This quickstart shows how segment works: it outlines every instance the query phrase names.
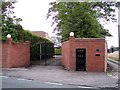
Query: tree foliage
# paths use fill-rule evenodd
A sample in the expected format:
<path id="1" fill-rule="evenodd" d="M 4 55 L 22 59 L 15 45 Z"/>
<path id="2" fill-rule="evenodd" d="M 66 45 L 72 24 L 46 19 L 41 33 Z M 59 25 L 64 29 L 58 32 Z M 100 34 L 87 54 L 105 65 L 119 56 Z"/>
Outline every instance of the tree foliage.
<path id="1" fill-rule="evenodd" d="M 37 48 L 41 45 L 35 45 L 41 42 L 49 42 L 49 46 L 51 46 L 51 48 L 49 47 L 47 47 L 48 51 L 49 54 L 50 52 L 50 56 L 48 57 L 53 56 L 54 52 L 53 51 L 54 49 L 53 48 L 54 44 L 50 41 L 47 39 L 37 36 L 33 34 L 29 31 L 28 30 L 24 30 L 22 26 L 20 25 L 20 21 L 22 21 L 22 19 L 20 18 L 15 18 L 17 17 L 12 15 L 14 14 L 13 9 L 14 9 L 13 4 L 16 2 L 2 2 L 2 4 L 0 6 L 1 10 L 0 8 L 0 12 L 2 12 L 1 16 L 0 17 L 1 21 L 2 19 L 2 23 L 0 23 L 0 35 L 2 32 L 2 37 L 0 37 L 0 40 L 6 40 L 6 36 L 7 34 L 11 34 L 13 41 L 19 43 L 19 42 L 22 43 L 20 42 L 30 41 L 30 56 L 31 54 L 30 58 L 33 59 L 35 59 L 34 53 L 35 55 L 38 54 L 37 51 L 40 51 L 40 48 Z M 44 57 L 46 57 L 45 55 Z"/>
<path id="2" fill-rule="evenodd" d="M 6 36 L 7 34 L 11 34 L 12 38 L 15 42 L 22 41 L 23 41 L 23 37 L 22 39 L 23 35 L 23 28 L 20 24 L 20 20 L 21 21 L 23 20 L 20 18 L 16 18 L 16 16 L 11 16 L 14 14 L 13 9 L 14 9 L 13 4 L 16 2 L 2 1 L 2 4 L 0 6 L 1 10 L 0 8 L 1 14 L 0 19 L 1 17 L 2 22 L 0 26 L 0 27 L 2 31 L 1 30 L 2 34 L 2 37 L 0 39 L 5 40 L 6 40 Z"/>
<path id="3" fill-rule="evenodd" d="M 64 40 L 68 39 L 69 36 L 68 36 L 71 31 L 74 32 L 76 37 L 87 38 L 102 38 L 106 36 L 111 36 L 108 31 L 109 30 L 104 29 L 104 28 L 100 23 L 98 19 L 102 19 L 101 18 L 107 21 L 113 20 L 111 21 L 116 21 L 114 12 L 115 12 L 115 9 L 113 7 L 117 4 L 113 2 L 81 2 L 52 2 L 50 3 L 51 7 L 49 9 L 47 16 L 47 18 L 52 17 L 53 21 L 52 25 L 56 24 L 57 23 L 56 27 L 55 27 L 54 31 L 58 31 L 58 34 L 61 35 L 62 35 L 62 39 Z"/>
<path id="4" fill-rule="evenodd" d="M 20 18 L 15 18 L 17 17 L 12 14 L 14 14 L 13 9 L 14 9 L 13 4 L 16 2 L 10 2 L 6 1 L 5 3 L 5 1 L 0 5 L 1 9 L 0 10 L 2 13 L 0 18 L 2 19 L 2 22 L 0 26 L 1 30 L 0 32 L 2 32 L 2 38 L 1 36 L 0 40 L 6 40 L 6 36 L 7 34 L 11 34 L 13 41 L 18 42 L 30 41 L 31 42 L 31 46 L 35 44 L 36 43 L 40 42 L 47 41 L 51 43 L 53 42 L 51 42 L 47 39 L 40 37 L 39 37 L 35 35 L 31 34 L 32 33 L 28 31 L 23 29 L 22 25 L 20 25 L 20 22 L 23 20 Z"/>

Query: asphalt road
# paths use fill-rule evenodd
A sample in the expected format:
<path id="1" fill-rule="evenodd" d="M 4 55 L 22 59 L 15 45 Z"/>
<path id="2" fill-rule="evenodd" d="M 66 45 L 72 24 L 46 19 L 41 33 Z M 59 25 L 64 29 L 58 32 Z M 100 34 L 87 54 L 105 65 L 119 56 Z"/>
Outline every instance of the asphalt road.
<path id="1" fill-rule="evenodd" d="M 0 90 L 41 90 L 39 89 L 43 90 L 44 87 L 44 90 L 48 90 L 49 89 L 53 90 L 56 89 L 54 90 L 58 89 L 61 90 L 59 89 L 65 90 L 63 89 L 67 90 L 65 89 L 71 90 L 69 89 L 74 90 L 78 90 L 76 89 L 81 90 L 119 90 L 116 88 L 95 88 L 91 87 L 79 86 L 70 85 L 58 83 L 46 82 L 34 81 L 25 79 L 12 77 L 0 76 L 0 79 L 2 79 L 2 89 Z"/>
<path id="2" fill-rule="evenodd" d="M 82 90 L 88 88 L 86 89 L 94 90 L 90 87 L 79 86 L 69 85 L 59 83 L 45 82 L 35 81 L 19 78 L 11 77 L 1 76 L 0 79 L 2 79 L 2 88 L 79 88 L 79 90 Z"/>

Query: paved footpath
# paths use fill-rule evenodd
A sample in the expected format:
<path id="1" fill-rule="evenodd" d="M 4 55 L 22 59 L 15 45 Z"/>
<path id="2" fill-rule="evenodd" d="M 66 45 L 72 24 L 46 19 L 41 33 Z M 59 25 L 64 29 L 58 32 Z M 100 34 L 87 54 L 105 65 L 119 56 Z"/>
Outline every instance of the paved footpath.
<path id="1" fill-rule="evenodd" d="M 27 68 L 10 68 L 2 69 L 2 71 L 1 75 L 6 76 L 16 77 L 21 78 L 32 80 L 40 81 L 45 82 L 59 83 L 66 84 L 71 85 L 69 84 L 80 86 L 89 86 L 98 88 L 105 87 L 118 87 L 118 73 L 116 72 L 90 72 L 74 71 L 69 71 L 65 70 L 62 66 L 57 66 L 53 65 L 55 66 L 49 65 L 50 66 L 38 65 L 33 65 Z"/>
<path id="2" fill-rule="evenodd" d="M 68 71 L 64 70 L 61 66 L 31 66 L 31 67 L 27 69 L 25 68 L 20 68 L 14 69 L 16 68 L 10 69 L 5 69 L 2 71 L 2 75 L 5 76 L 11 76 L 20 78 L 24 78 L 26 79 L 42 81 L 47 82 L 51 82 L 67 84 L 80 85 L 86 86 L 99 87 L 117 87 L 118 85 L 118 78 L 116 77 L 111 76 L 111 73 L 109 76 L 109 73 L 92 72 L 84 72 Z"/>

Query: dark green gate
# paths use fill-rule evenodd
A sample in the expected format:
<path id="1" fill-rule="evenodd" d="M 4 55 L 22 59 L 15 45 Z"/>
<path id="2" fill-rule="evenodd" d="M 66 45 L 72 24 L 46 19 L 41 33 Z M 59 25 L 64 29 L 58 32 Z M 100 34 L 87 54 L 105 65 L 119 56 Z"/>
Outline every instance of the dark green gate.
<path id="1" fill-rule="evenodd" d="M 31 58 L 30 56 L 31 60 L 42 60 L 43 59 L 44 60 L 48 58 L 50 58 L 54 56 L 54 44 L 49 42 L 39 42 L 41 43 L 37 43 L 31 46 L 30 50 L 31 54 Z"/>

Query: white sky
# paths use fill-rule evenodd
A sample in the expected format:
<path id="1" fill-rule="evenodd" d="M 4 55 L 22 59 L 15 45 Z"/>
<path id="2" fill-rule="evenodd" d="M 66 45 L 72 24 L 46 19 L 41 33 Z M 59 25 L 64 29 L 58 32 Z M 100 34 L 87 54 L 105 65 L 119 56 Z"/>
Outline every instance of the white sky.
<path id="1" fill-rule="evenodd" d="M 18 2 L 14 5 L 15 7 L 14 12 L 15 10 L 15 14 L 18 18 L 22 18 L 24 20 L 21 23 L 21 24 L 25 30 L 36 31 L 44 31 L 46 32 L 51 36 L 55 35 L 51 32 L 53 32 L 53 28 L 55 27 L 51 27 L 52 19 L 50 19 L 46 20 L 46 15 L 50 6 L 49 7 L 49 3 L 52 1 L 56 1 L 54 0 L 18 0 Z M 118 27 L 117 29 L 116 24 L 112 23 L 108 24 L 110 25 L 105 26 L 108 30 L 109 28 L 110 33 L 114 36 L 113 37 L 107 38 L 108 46 L 108 47 L 112 46 L 116 46 L 114 47 L 118 46 Z"/>

